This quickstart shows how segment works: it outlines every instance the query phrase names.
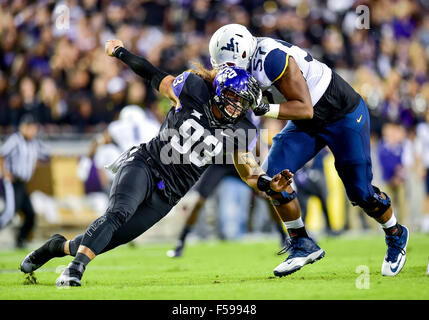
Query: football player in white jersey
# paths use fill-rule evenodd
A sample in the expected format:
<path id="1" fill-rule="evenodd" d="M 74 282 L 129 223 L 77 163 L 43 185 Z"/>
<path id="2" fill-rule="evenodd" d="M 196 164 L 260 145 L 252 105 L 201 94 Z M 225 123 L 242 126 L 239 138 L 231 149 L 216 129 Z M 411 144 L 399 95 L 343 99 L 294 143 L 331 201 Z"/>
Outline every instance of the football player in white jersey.
<path id="1" fill-rule="evenodd" d="M 267 187 L 271 177 L 286 168 L 294 173 L 317 154 L 323 147 L 328 146 L 335 157 L 335 167 L 344 184 L 347 195 L 353 205 L 358 205 L 381 225 L 386 235 L 387 252 L 383 261 L 381 271 L 384 276 L 394 276 L 402 270 L 406 259 L 406 248 L 409 237 L 408 229 L 398 223 L 392 209 L 389 197 L 372 184 L 372 171 L 370 153 L 369 113 L 365 102 L 353 88 L 336 73 L 323 63 L 313 58 L 310 53 L 288 42 L 264 37 L 256 38 L 243 25 L 231 24 L 222 27 L 213 34 L 209 46 L 212 66 L 217 69 L 234 65 L 248 70 L 255 77 L 263 91 L 263 97 L 254 111 L 256 115 L 285 120 L 290 120 L 282 131 L 274 137 L 272 147 L 262 166 L 266 173 L 257 177 L 258 187 L 269 195 L 274 193 Z M 291 244 L 284 249 L 290 253 L 286 260 L 274 269 L 274 274 L 281 277 L 293 273 L 305 265 L 323 258 L 325 252 L 308 235 L 301 217 L 300 209 L 294 190 L 290 185 L 280 201 L 277 195 L 273 202 L 291 237 Z M 241 154 L 242 159 L 248 161 L 250 169 L 256 163 L 251 154 Z M 248 174 L 241 177 L 248 183 Z"/>
<path id="2" fill-rule="evenodd" d="M 88 157 L 92 159 L 99 175 L 103 188 L 108 191 L 114 175 L 103 167 L 111 163 L 123 152 L 133 146 L 148 142 L 159 132 L 160 124 L 157 120 L 148 116 L 147 112 L 137 105 L 127 105 L 120 111 L 118 119 L 110 123 L 105 131 L 99 135 L 93 141 L 89 152 Z"/>

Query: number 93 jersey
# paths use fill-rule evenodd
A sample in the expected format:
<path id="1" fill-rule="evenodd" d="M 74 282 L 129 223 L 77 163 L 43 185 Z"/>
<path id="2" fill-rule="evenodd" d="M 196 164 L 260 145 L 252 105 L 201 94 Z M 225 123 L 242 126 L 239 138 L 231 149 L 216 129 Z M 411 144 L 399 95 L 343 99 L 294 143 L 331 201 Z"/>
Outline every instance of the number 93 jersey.
<path id="1" fill-rule="evenodd" d="M 232 163 L 232 154 L 234 150 L 252 150 L 256 144 L 257 131 L 250 119 L 250 113 L 235 125 L 222 126 L 213 121 L 208 108 L 211 108 L 211 97 L 213 90 L 210 84 L 197 75 L 191 72 L 184 72 L 176 78 L 173 84 L 173 90 L 181 103 L 177 106 L 171 108 L 161 126 L 159 134 L 152 141 L 141 145 L 139 149 L 145 159 L 149 159 L 148 163 L 154 174 L 163 184 L 162 188 L 165 194 L 172 204 L 179 200 L 196 182 L 211 163 Z"/>
<path id="2" fill-rule="evenodd" d="M 272 38 L 261 37 L 257 39 L 257 46 L 255 52 L 249 65 L 249 71 L 256 79 L 264 92 L 264 97 L 268 103 L 280 103 L 285 101 L 284 96 L 272 84 L 282 77 L 288 65 L 289 57 L 293 57 L 307 82 L 313 106 L 318 102 L 328 87 L 332 76 L 332 70 L 325 64 L 313 58 L 309 53 L 302 49 L 285 41 L 272 39 Z"/>

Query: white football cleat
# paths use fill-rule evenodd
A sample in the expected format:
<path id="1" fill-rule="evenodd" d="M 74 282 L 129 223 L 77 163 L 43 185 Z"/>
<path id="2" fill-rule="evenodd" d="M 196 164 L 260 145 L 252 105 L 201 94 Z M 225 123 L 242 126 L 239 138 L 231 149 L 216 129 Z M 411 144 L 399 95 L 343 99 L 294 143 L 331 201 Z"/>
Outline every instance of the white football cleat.
<path id="1" fill-rule="evenodd" d="M 325 253 L 311 238 L 305 237 L 301 237 L 296 239 L 291 239 L 290 245 L 284 248 L 281 252 L 291 251 L 289 257 L 274 269 L 274 275 L 281 277 L 291 274 L 301 269 L 304 265 L 313 263 L 318 260 L 324 257 Z"/>
<path id="2" fill-rule="evenodd" d="M 398 274 L 402 269 L 406 261 L 406 248 L 408 243 L 409 237 L 409 233 L 408 229 L 404 226 L 399 226 L 402 228 L 402 232 L 401 236 L 386 236 L 386 243 L 388 247 L 384 260 L 382 264 L 382 268 L 381 272 L 383 276 L 394 276 Z"/>

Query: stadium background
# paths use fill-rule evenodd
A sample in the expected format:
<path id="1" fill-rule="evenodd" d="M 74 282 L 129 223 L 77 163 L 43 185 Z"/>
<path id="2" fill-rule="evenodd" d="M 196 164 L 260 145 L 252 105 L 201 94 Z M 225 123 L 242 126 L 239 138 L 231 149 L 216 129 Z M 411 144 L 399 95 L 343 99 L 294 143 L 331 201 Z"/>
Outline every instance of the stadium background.
<path id="1" fill-rule="evenodd" d="M 424 184 L 416 137 L 416 125 L 424 121 L 429 99 L 428 65 L 429 55 L 429 2 L 408 0 L 348 1 L 285 0 L 281 1 L 209 1 L 205 0 L 149 1 L 18 1 L 0 1 L 0 33 L 1 37 L 0 60 L 0 130 L 1 142 L 16 129 L 22 114 L 30 112 L 36 115 L 40 122 L 39 136 L 51 149 L 53 156 L 50 162 L 40 164 L 33 179 L 28 185 L 37 214 L 37 226 L 33 233 L 33 241 L 45 239 L 53 230 L 71 234 L 80 233 L 103 209 L 106 199 L 94 176 L 83 180 L 79 178 L 80 159 L 87 155 L 92 139 L 110 123 L 126 105 L 136 104 L 161 122 L 169 105 L 128 69 L 104 53 L 104 41 L 117 37 L 132 51 L 146 57 L 157 66 L 175 75 L 191 67 L 194 60 L 209 67 L 208 44 L 210 37 L 217 28 L 228 23 L 238 23 L 248 26 L 254 35 L 279 38 L 300 46 L 338 72 L 364 97 L 370 109 L 374 174 L 374 183 L 389 188 L 400 221 L 415 230 L 420 228 L 423 210 Z M 333 167 L 333 158 L 328 153 L 323 162 L 328 188 L 328 207 L 333 228 L 361 231 L 376 230 L 377 226 L 346 201 L 344 190 Z M 170 215 L 143 236 L 141 240 L 174 240 L 186 216 L 186 208 L 195 198 L 191 192 Z M 256 203 L 251 229 L 230 231 L 231 239 L 246 235 L 274 234 L 264 203 Z M 199 237 L 218 236 L 219 216 L 216 212 L 219 198 L 213 197 L 207 204 L 197 229 Z M 383 166 L 390 165 L 389 160 L 379 161 L 382 143 L 387 141 L 400 148 L 401 156 L 393 178 L 383 179 Z M 310 201 L 307 220 L 309 230 L 316 233 L 323 230 L 324 224 L 318 200 L 314 198 Z M 355 11 L 358 5 L 368 5 L 370 16 L 369 29 L 355 29 L 355 22 L 360 13 Z M 10 225 L 0 233 L 0 243 L 3 248 L 13 245 L 13 233 L 20 220 L 17 215 Z M 263 119 L 262 127 L 268 129 L 271 137 L 285 125 L 281 121 Z M 238 208 L 235 216 L 226 216 L 230 225 L 239 225 L 241 218 L 247 221 L 248 215 L 231 202 L 230 208 Z M 238 182 L 227 178 L 219 187 L 218 194 L 222 194 Z M 250 196 L 243 190 L 241 204 Z"/>

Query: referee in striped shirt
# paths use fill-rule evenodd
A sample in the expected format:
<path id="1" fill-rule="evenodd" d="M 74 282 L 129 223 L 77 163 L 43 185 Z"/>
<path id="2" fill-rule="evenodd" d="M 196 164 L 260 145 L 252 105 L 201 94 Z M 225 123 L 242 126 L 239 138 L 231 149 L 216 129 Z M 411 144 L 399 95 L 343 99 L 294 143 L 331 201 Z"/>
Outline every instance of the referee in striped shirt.
<path id="1" fill-rule="evenodd" d="M 35 224 L 35 213 L 29 196 L 26 190 L 26 184 L 31 178 L 34 172 L 38 159 L 48 159 L 49 155 L 48 151 L 37 138 L 38 126 L 37 120 L 30 114 L 26 114 L 21 117 L 19 127 L 19 131 L 9 136 L 0 149 L 0 167 L 2 172 L 3 178 L 12 182 L 14 191 L 15 205 L 15 212 L 20 211 L 24 214 L 24 222 L 19 231 L 16 240 L 16 246 L 22 249 L 29 234 L 33 229 Z"/>

